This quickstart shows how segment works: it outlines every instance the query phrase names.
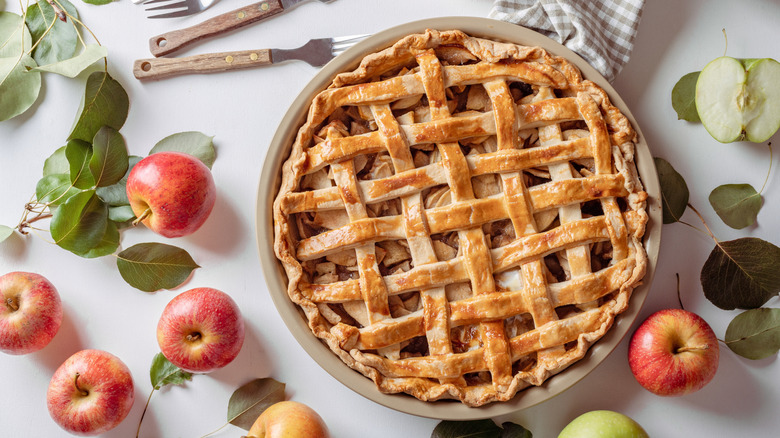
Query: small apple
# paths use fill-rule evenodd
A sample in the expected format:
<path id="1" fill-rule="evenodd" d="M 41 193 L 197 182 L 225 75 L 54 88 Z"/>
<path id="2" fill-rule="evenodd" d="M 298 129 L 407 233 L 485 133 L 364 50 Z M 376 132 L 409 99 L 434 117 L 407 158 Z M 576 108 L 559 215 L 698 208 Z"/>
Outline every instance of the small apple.
<path id="1" fill-rule="evenodd" d="M 632 336 L 629 344 L 628 355 L 630 368 L 636 379 L 644 388 L 658 395 L 665 396 L 680 396 L 697 391 L 711 381 L 717 371 L 719 359 L 719 347 L 717 338 L 710 326 L 698 315 L 682 309 L 667 309 L 656 312 L 648 317 L 637 329 Z"/>
<path id="2" fill-rule="evenodd" d="M 196 288 L 182 293 L 173 298 L 164 309 L 157 327 L 157 340 L 162 353 L 170 362 L 185 371 L 193 373 L 207 373 L 227 365 L 237 356 L 243 344 L 245 333 L 244 321 L 238 307 L 232 298 L 224 292 L 210 288 Z"/>
<path id="3" fill-rule="evenodd" d="M 595 410 L 580 415 L 567 425 L 560 433 L 558 438 L 648 438 L 648 434 L 636 421 L 625 415 L 617 412 L 606 410 Z"/>
<path id="4" fill-rule="evenodd" d="M 295 401 L 281 401 L 270 406 L 261 413 L 250 429 L 247 438 L 329 438 L 329 433 L 327 427 L 323 420 L 313 409 L 306 405 Z"/>
<path id="5" fill-rule="evenodd" d="M 98 435 L 116 427 L 124 420 L 130 411 L 134 401 L 134 386 L 132 377 L 128 368 L 119 358 L 105 351 L 89 349 L 77 352 L 65 361 L 55 372 L 48 387 L 47 398 L 47 406 L 52 419 L 65 430 L 73 434 L 85 436 Z"/>
<path id="6" fill-rule="evenodd" d="M 55 287 L 44 277 L 36 273 L 18 272 L 10 272 L 0 277 L 0 298 L 4 301 L 0 306 L 0 351 L 10 354 L 19 355 L 38 351 L 48 344 L 59 330 L 63 316 L 61 300 Z"/>
<path id="7" fill-rule="evenodd" d="M 715 59 L 706 65 L 700 73 L 696 84 L 695 99 L 696 107 L 701 121 L 713 138 L 724 143 L 745 139 L 752 142 L 763 142 L 770 138 L 780 127 L 780 63 L 771 58 L 755 59 L 740 59 L 724 56 Z"/>
<path id="8" fill-rule="evenodd" d="M 159 152 L 148 156 L 137 163 L 128 175 L 126 190 L 130 205 L 137 218 L 135 222 L 141 222 L 156 233 L 169 238 L 185 236 L 193 233 L 205 222 L 213 208 L 216 198 L 216 188 L 210 169 L 196 157 L 178 152 Z"/>

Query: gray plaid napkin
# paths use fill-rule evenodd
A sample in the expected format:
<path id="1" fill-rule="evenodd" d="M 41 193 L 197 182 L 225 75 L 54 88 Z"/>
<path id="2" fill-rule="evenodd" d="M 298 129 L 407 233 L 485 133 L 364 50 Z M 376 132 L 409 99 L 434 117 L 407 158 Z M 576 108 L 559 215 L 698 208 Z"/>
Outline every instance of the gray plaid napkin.
<path id="1" fill-rule="evenodd" d="M 496 0 L 488 17 L 521 25 L 543 34 L 559 42 L 580 55 L 610 81 L 615 78 L 630 57 L 645 0 Z"/>

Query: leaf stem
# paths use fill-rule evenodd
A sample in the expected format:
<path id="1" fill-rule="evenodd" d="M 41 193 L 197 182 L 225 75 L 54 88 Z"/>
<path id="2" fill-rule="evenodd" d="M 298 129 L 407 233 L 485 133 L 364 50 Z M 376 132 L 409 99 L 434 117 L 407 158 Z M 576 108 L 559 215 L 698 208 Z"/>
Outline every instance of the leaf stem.
<path id="1" fill-rule="evenodd" d="M 225 422 L 227 423 L 225 423 L 217 429 L 202 436 L 201 438 L 205 438 L 214 434 L 225 428 L 229 423 Z"/>
<path id="2" fill-rule="evenodd" d="M 147 410 L 152 396 L 155 391 L 155 390 L 154 386 L 148 397 L 140 418 L 139 423 L 137 429 L 136 438 L 140 437 L 140 431 L 143 419 Z"/>
<path id="3" fill-rule="evenodd" d="M 718 246 L 720 246 L 718 240 L 708 226 L 705 220 L 701 214 L 692 204 L 688 203 L 688 207 L 699 217 L 706 229 L 709 235 L 715 242 Z"/>
<path id="4" fill-rule="evenodd" d="M 770 174 L 771 174 L 773 158 L 773 151 L 771 142 L 768 142 L 768 147 L 770 154 L 769 168 L 764 182 L 759 192 L 759 195 L 763 192 L 769 179 Z"/>
<path id="5" fill-rule="evenodd" d="M 54 0 L 46 0 L 51 6 L 59 19 L 64 22 L 67 22 L 67 14 L 61 6 Z"/>
<path id="6" fill-rule="evenodd" d="M 27 220 L 27 214 L 25 214 L 22 220 L 16 227 L 19 232 L 23 234 L 28 234 L 25 230 L 27 228 L 31 228 L 31 224 L 43 219 L 51 218 L 52 214 L 49 212 L 40 211 L 42 212 L 37 212 L 37 216 Z M 26 211 L 32 212 L 34 210 L 27 209 Z"/>

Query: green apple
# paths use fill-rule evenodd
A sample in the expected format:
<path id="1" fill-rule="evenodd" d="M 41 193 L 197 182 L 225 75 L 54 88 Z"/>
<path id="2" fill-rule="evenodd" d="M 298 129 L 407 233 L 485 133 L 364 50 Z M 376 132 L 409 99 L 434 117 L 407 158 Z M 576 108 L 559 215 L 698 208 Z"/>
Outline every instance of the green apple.
<path id="1" fill-rule="evenodd" d="M 745 139 L 752 142 L 763 142 L 770 138 L 780 127 L 780 63 L 771 58 L 753 59 L 740 59 L 724 56 L 715 59 L 706 65 L 702 70 L 696 83 L 695 98 L 696 107 L 702 123 L 712 137 L 721 142 L 726 143 Z"/>
<path id="2" fill-rule="evenodd" d="M 563 429 L 557 438 L 649 438 L 647 432 L 636 422 L 627 416 L 617 412 L 606 410 L 595 410 L 583 414 L 576 418 Z"/>

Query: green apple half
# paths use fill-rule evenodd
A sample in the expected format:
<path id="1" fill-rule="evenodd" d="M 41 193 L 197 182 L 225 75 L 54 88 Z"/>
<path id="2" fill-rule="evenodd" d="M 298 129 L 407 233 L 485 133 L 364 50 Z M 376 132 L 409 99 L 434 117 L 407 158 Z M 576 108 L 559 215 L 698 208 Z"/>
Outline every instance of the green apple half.
<path id="1" fill-rule="evenodd" d="M 699 76 L 696 86 L 695 99 L 696 107 L 702 123 L 713 138 L 724 143 L 745 139 L 752 142 L 763 142 L 770 138 L 780 127 L 780 63 L 771 58 L 753 59 L 740 59 L 724 56 L 715 59 L 705 66 Z"/>

